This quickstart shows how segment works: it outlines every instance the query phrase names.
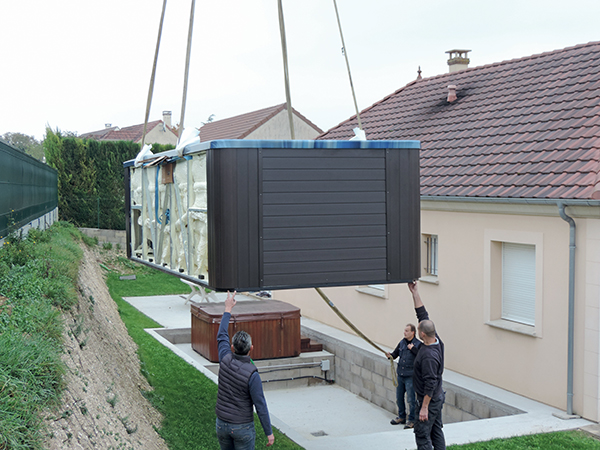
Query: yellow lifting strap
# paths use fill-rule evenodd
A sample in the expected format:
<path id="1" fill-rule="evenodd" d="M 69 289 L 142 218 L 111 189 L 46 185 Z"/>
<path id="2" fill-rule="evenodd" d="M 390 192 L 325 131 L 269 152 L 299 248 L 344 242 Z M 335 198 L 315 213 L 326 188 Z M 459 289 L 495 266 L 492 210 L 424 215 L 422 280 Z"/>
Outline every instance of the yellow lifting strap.
<path id="1" fill-rule="evenodd" d="M 316 290 L 322 298 L 338 316 L 347 325 L 359 336 L 375 348 L 385 354 L 388 353 L 380 347 L 365 335 L 348 319 L 342 313 L 320 288 L 317 287 Z M 397 379 L 395 371 L 393 359 L 390 357 L 391 371 L 393 384 L 397 387 Z"/>
<path id="2" fill-rule="evenodd" d="M 358 108 L 357 103 L 354 87 L 352 79 L 348 57 L 346 46 L 344 40 L 341 23 L 340 20 L 336 0 L 333 0 L 334 7 L 336 15 L 339 30 L 342 44 L 342 50 L 345 58 L 349 80 L 353 98 L 357 119 L 359 129 L 363 131 L 360 115 Z"/>

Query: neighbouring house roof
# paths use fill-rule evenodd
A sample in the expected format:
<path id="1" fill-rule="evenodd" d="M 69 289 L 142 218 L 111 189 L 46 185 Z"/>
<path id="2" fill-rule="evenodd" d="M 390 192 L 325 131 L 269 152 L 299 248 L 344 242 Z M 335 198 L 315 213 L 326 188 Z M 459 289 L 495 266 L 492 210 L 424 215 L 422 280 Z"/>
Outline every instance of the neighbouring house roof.
<path id="1" fill-rule="evenodd" d="M 105 136 L 106 136 L 110 133 L 119 129 L 119 128 L 115 126 L 113 127 L 108 127 L 101 130 L 95 131 L 90 132 L 82 134 L 78 137 L 89 139 L 103 140 Z"/>
<path id="2" fill-rule="evenodd" d="M 116 127 L 106 128 L 106 129 L 82 134 L 78 137 L 89 139 L 92 139 L 108 141 L 121 141 L 119 140 L 138 142 L 142 139 L 144 124 L 140 124 L 121 128 Z M 163 126 L 163 120 L 155 120 L 157 121 L 148 122 L 146 129 L 146 133 L 148 133 L 157 126 Z M 171 128 L 167 127 L 175 134 L 177 133 Z"/>
<path id="3" fill-rule="evenodd" d="M 207 123 L 200 128 L 200 138 L 201 142 L 209 141 L 219 139 L 243 139 L 282 111 L 287 110 L 287 104 L 282 104 L 221 120 Z M 294 115 L 304 121 L 319 133 L 323 133 L 321 129 L 315 125 L 305 117 L 292 108 Z"/>
<path id="4" fill-rule="evenodd" d="M 414 81 L 359 113 L 368 139 L 412 139 L 421 141 L 421 195 L 436 196 L 555 199 L 600 199 L 600 41 Z M 347 139 L 355 135 L 351 130 L 358 125 L 355 116 L 322 134 L 318 139 Z M 447 102 L 449 85 L 456 85 L 457 100 Z"/>

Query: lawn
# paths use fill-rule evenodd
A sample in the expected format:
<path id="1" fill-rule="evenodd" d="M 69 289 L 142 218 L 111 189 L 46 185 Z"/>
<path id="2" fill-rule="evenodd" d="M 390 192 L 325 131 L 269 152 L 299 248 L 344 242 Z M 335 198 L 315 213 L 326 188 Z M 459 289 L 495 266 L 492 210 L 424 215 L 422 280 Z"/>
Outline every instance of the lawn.
<path id="1" fill-rule="evenodd" d="M 581 431 L 568 431 L 566 432 L 559 432 L 526 436 L 522 436 L 508 439 L 498 439 L 490 441 L 474 443 L 470 444 L 449 446 L 448 450 L 567 450 L 593 450 L 600 449 L 600 441 L 590 437 Z"/>

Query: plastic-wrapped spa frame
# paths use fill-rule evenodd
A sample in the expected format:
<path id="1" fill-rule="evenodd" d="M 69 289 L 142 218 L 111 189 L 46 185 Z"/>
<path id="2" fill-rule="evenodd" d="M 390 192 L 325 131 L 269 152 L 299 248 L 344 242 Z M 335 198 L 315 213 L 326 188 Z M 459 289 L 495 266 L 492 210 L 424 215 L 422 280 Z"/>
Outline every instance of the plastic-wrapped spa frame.
<path id="1" fill-rule="evenodd" d="M 215 290 L 253 291 L 311 287 L 384 284 L 407 282 L 420 277 L 420 240 L 419 141 L 342 141 L 218 140 L 188 145 L 181 156 L 171 151 L 155 155 L 136 167 L 133 161 L 125 161 L 127 253 L 129 258 Z"/>

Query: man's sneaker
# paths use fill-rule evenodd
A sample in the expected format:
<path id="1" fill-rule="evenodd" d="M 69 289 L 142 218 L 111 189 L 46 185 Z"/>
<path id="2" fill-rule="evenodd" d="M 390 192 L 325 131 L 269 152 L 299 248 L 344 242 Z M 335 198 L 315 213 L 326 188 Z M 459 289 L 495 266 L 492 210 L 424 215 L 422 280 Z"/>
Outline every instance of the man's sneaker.
<path id="1" fill-rule="evenodd" d="M 406 419 L 401 419 L 400 417 L 396 417 L 396 418 L 391 420 L 390 423 L 393 425 L 404 424 L 406 423 Z"/>
<path id="2" fill-rule="evenodd" d="M 404 427 L 404 429 L 410 429 L 414 428 L 414 423 L 412 422 L 408 422 Z"/>

